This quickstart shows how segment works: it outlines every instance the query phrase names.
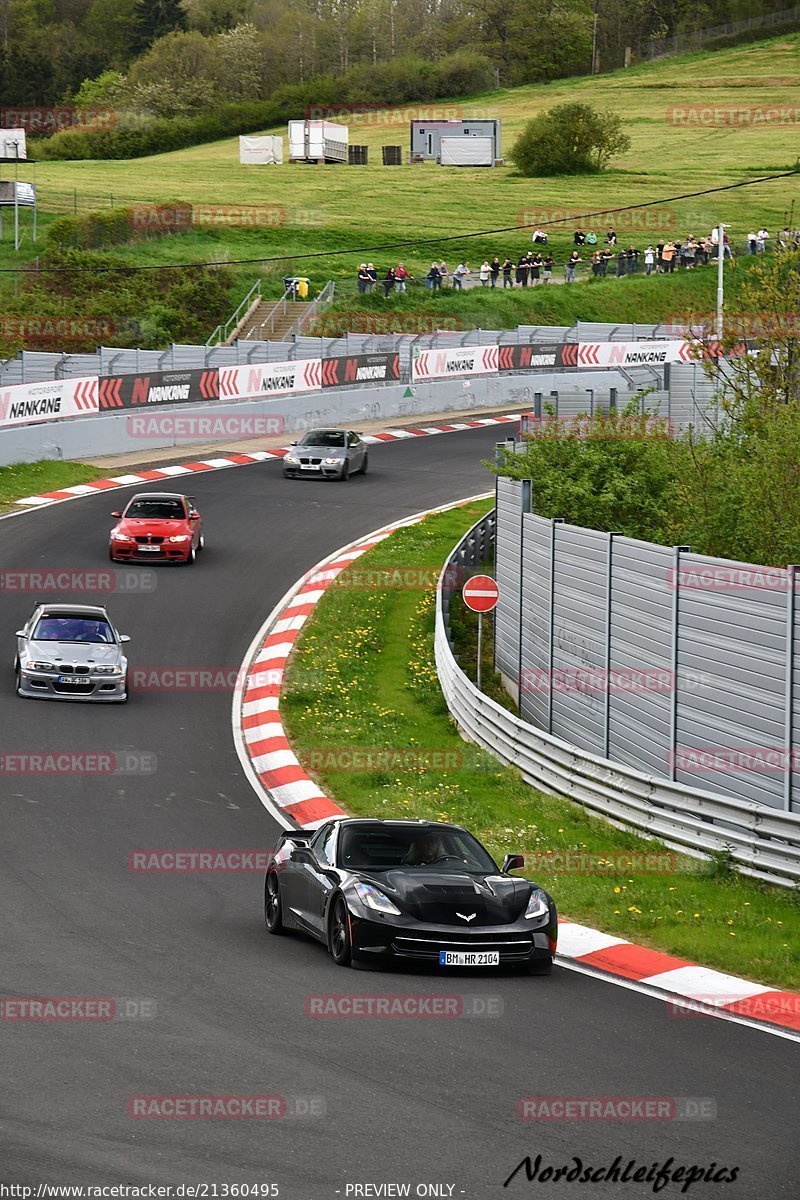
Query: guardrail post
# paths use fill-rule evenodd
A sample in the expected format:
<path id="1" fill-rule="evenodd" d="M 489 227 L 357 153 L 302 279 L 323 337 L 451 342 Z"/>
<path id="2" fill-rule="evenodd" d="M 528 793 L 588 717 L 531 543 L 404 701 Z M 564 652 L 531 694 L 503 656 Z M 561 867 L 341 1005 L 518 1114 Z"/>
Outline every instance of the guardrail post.
<path id="1" fill-rule="evenodd" d="M 682 553 L 691 553 L 691 546 L 674 546 L 673 551 L 673 585 L 671 635 L 671 682 L 669 772 L 669 778 L 674 781 L 676 777 L 678 696 L 678 658 L 680 609 L 679 605 L 680 591 L 680 569 Z"/>
<path id="2" fill-rule="evenodd" d="M 532 480 L 522 480 L 520 505 L 519 548 L 520 559 L 518 605 L 518 650 L 517 695 L 518 712 L 521 716 L 522 706 L 523 654 L 523 641 L 522 637 L 523 623 L 523 581 L 525 576 L 523 555 L 524 547 L 524 515 L 532 511 Z"/>
<path id="3" fill-rule="evenodd" d="M 553 696 L 554 631 L 555 562 L 555 545 L 556 525 L 564 523 L 564 518 L 552 518 L 551 523 L 551 532 L 549 562 L 548 599 L 548 652 L 547 675 L 547 694 L 548 698 L 547 713 L 547 732 L 552 734 Z"/>
<path id="4" fill-rule="evenodd" d="M 785 683 L 785 740 L 787 756 L 784 773 L 784 807 L 787 812 L 792 812 L 793 754 L 794 642 L 795 589 L 797 566 L 791 563 L 787 568 L 786 642 Z"/>
<path id="5" fill-rule="evenodd" d="M 605 668 L 604 713 L 603 721 L 604 729 L 604 742 L 603 757 L 609 758 L 610 722 L 610 686 L 611 664 L 611 627 L 613 583 L 613 558 L 614 540 L 617 534 L 613 532 L 608 532 L 605 584 L 606 585 L 605 606 Z"/>
<path id="6" fill-rule="evenodd" d="M 541 420 L 542 414 L 542 392 L 534 392 L 534 416 L 537 420 Z"/>

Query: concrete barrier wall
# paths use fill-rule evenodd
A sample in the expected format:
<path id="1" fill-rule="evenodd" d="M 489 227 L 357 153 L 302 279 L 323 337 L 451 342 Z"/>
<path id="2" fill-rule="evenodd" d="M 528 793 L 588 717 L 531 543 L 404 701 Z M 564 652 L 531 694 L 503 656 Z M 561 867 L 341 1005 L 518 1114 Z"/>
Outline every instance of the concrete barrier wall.
<path id="1" fill-rule="evenodd" d="M 0 466 L 43 459 L 79 459 L 176 447 L 176 458 L 182 448 L 219 439 L 222 446 L 251 438 L 296 433 L 319 424 L 352 425 L 375 420 L 412 421 L 427 414 L 533 405 L 534 392 L 575 391 L 576 375 L 564 373 L 527 374 L 443 380 L 420 383 L 329 389 L 313 394 L 256 399 L 236 402 L 154 406 L 143 410 L 110 411 L 93 416 L 10 428 L 0 431 Z M 582 386 L 599 392 L 617 387 L 621 401 L 632 394 L 629 382 L 617 371 L 603 369 L 581 373 Z M 189 427 L 194 420 L 226 417 L 231 431 L 204 437 L 199 428 L 193 437 Z M 267 427 L 248 429 L 260 418 L 271 418 Z M 147 431 L 141 431 L 142 418 L 151 419 Z M 175 423 L 183 429 L 176 435 Z"/>

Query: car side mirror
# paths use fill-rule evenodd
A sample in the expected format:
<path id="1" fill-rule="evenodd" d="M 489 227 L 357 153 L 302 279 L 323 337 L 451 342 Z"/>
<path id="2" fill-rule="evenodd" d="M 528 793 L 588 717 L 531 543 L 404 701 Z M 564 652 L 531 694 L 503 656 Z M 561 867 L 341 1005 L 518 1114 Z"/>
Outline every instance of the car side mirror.
<path id="1" fill-rule="evenodd" d="M 509 854 L 504 857 L 502 868 L 502 873 L 507 873 L 511 871 L 524 868 L 524 856 L 520 854 Z"/>
<path id="2" fill-rule="evenodd" d="M 129 635 L 121 634 L 120 633 L 119 638 L 120 643 L 128 643 L 132 640 Z"/>
<path id="3" fill-rule="evenodd" d="M 191 511 L 189 514 L 189 520 L 195 520 L 199 519 L 199 513 L 196 511 Z"/>
<path id="4" fill-rule="evenodd" d="M 27 634 L 25 630 L 17 630 L 15 636 L 19 637 L 17 638 L 27 639 Z"/>
<path id="5" fill-rule="evenodd" d="M 121 516 L 121 512 L 119 511 L 114 511 L 109 515 L 116 518 L 120 518 Z"/>

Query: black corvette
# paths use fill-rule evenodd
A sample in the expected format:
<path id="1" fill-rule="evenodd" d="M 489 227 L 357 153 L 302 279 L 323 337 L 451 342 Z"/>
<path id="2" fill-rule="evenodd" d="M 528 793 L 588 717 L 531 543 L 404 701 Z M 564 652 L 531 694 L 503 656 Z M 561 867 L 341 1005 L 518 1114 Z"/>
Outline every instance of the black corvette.
<path id="1" fill-rule="evenodd" d="M 403 962 L 468 968 L 517 967 L 536 975 L 550 972 L 556 948 L 557 916 L 554 900 L 537 885 L 508 873 L 525 865 L 521 855 L 508 855 L 500 869 L 482 845 L 464 828 L 442 823 L 339 818 L 314 829 L 282 832 L 265 879 L 265 922 L 270 934 L 293 929 L 312 935 L 326 945 L 338 965 L 364 968 Z"/>

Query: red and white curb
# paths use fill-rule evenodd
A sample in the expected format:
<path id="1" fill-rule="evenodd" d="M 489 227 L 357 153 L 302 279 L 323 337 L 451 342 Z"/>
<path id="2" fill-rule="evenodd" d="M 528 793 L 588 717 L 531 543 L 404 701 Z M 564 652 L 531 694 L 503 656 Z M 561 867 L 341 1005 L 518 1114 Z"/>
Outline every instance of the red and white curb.
<path id="1" fill-rule="evenodd" d="M 289 658 L 299 634 L 327 589 L 356 559 L 400 528 L 420 523 L 426 516 L 464 505 L 482 497 L 476 496 L 408 517 L 376 531 L 334 552 L 301 578 L 277 604 L 251 643 L 239 674 L 233 700 L 232 721 L 237 753 L 248 778 L 265 807 L 283 828 L 316 827 L 332 817 L 344 815 L 343 810 L 323 792 L 300 764 L 285 734 L 280 715 L 280 697 Z M 780 990 L 725 974 L 562 918 L 559 924 L 559 965 L 667 1001 L 674 1017 L 705 1015 L 750 1026 L 791 1040 L 800 1041 L 800 994 Z"/>
<path id="2" fill-rule="evenodd" d="M 102 479 L 16 500 L 16 506 L 43 507 L 97 493 L 152 482 L 177 478 L 181 476 L 242 466 L 283 458 L 290 447 L 281 447 L 271 451 L 255 451 L 249 454 L 236 454 L 161 467 Z M 468 430 L 477 428 L 518 422 L 520 413 L 513 413 L 484 418 L 403 429 L 392 429 L 364 436 L 363 441 L 369 445 Z"/>

